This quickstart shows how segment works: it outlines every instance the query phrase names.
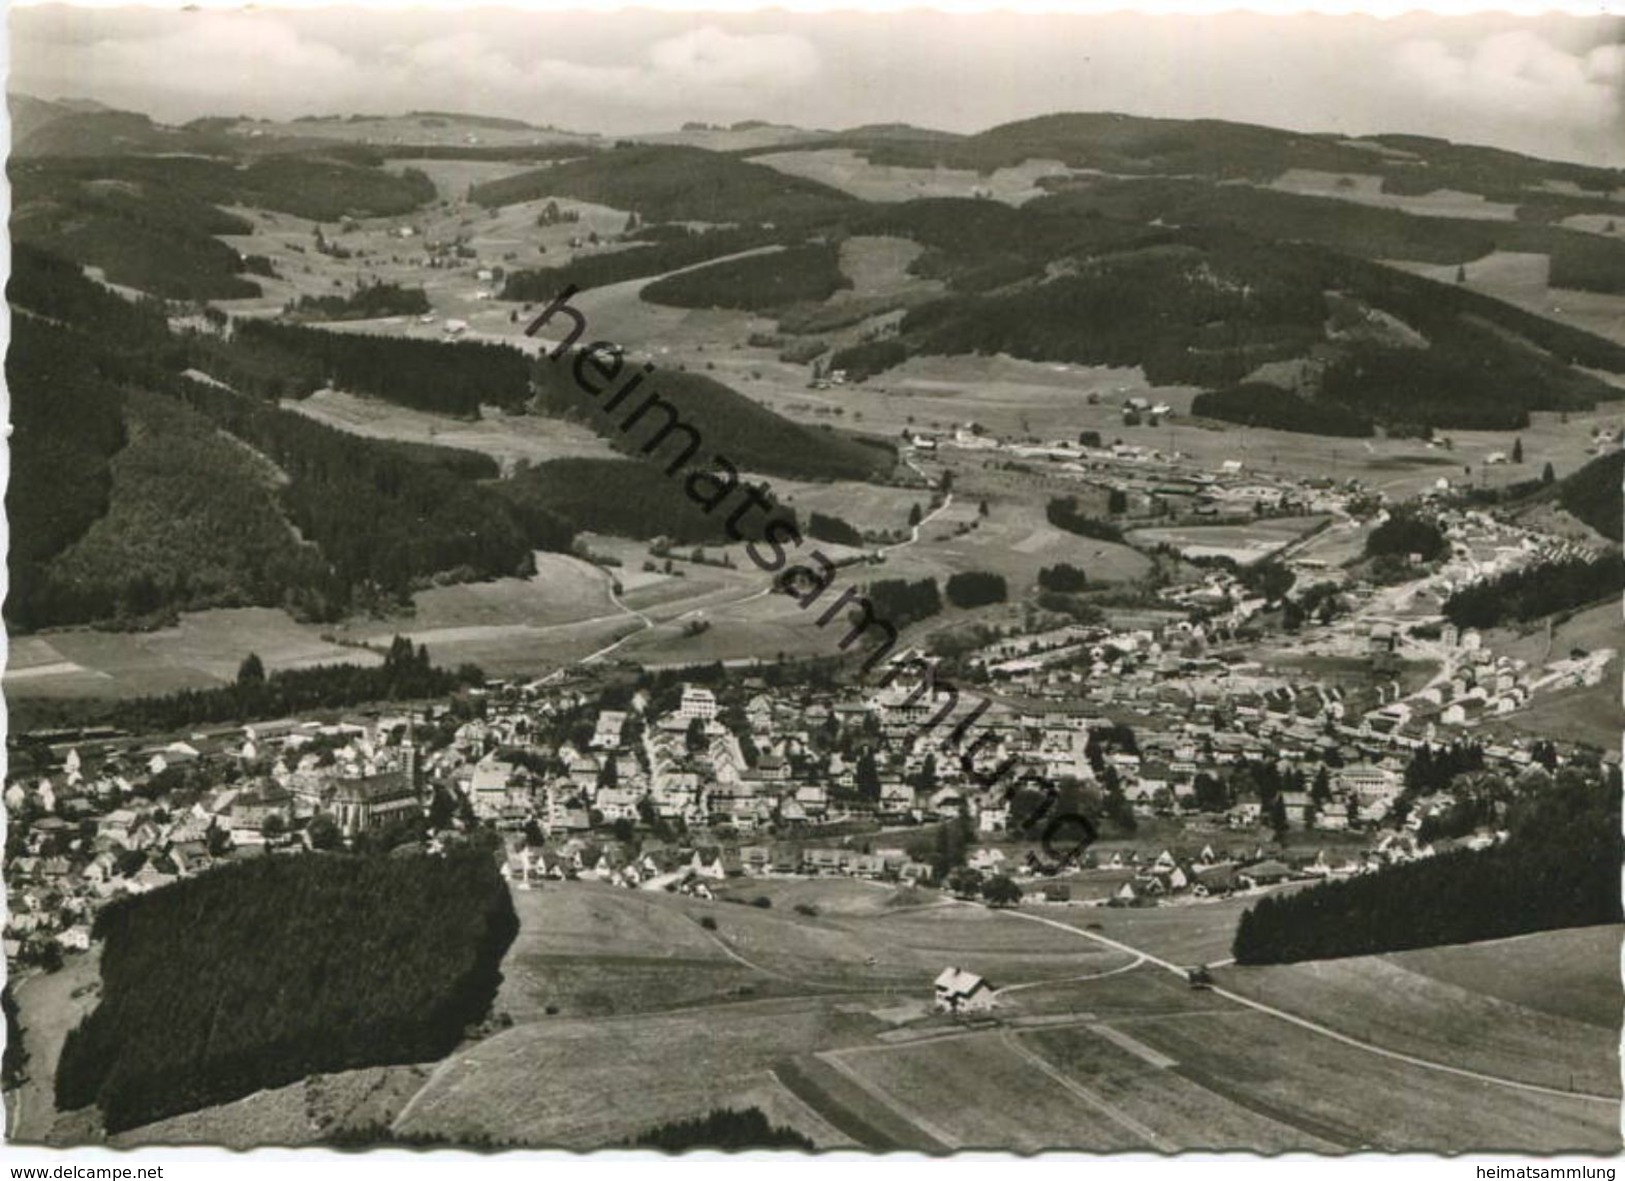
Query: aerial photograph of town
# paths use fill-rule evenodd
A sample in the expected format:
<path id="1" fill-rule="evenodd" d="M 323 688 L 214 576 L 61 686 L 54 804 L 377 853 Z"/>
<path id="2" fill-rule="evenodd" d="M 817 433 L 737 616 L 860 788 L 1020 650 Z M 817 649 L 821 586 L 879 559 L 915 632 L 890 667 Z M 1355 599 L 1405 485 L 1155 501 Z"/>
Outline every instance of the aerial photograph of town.
<path id="1" fill-rule="evenodd" d="M 1324 18 L 614 12 L 36 7 L 11 9 L 5 647 L 3 1098 L 7 1147 L 745 1151 L 1615 1155 L 1621 1152 L 1621 730 L 1625 361 L 1625 17 Z"/>

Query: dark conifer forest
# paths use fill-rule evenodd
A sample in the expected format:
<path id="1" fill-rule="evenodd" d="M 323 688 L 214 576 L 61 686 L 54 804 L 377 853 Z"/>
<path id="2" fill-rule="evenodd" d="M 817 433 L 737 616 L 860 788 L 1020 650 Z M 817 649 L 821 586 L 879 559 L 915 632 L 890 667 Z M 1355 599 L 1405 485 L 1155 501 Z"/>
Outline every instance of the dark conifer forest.
<path id="1" fill-rule="evenodd" d="M 101 1001 L 64 1043 L 56 1081 L 56 1101 L 63 1111 L 96 1104 L 112 1133 L 299 1080 L 313 1073 L 442 1058 L 485 1016 L 500 981 L 499 962 L 518 929 L 511 898 L 490 853 L 469 849 L 440 856 L 389 857 L 336 854 L 263 858 L 180 882 L 163 890 L 110 903 L 97 915 L 95 934 L 104 941 Z"/>

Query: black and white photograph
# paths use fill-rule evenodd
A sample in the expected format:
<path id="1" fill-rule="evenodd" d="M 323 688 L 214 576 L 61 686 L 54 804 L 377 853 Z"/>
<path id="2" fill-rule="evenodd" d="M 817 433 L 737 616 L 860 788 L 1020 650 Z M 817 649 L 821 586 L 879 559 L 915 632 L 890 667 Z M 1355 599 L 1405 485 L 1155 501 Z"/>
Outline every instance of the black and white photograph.
<path id="1" fill-rule="evenodd" d="M 46 1163 L 144 1163 L 153 1150 L 303 1148 L 322 1176 L 381 1171 L 380 1149 L 494 1169 L 518 1150 L 750 1153 L 757 1169 L 807 1154 L 998 1154 L 984 1178 L 1055 1151 L 1076 1165 L 1132 1154 L 1172 1173 L 1208 1157 L 1491 1154 L 1502 1163 L 1559 1157 L 1606 1181 L 1621 1150 L 1621 775 L 1625 438 L 1625 8 L 1518 15 L 336 7 L 12 5 L 8 21 L 3 1151 Z"/>

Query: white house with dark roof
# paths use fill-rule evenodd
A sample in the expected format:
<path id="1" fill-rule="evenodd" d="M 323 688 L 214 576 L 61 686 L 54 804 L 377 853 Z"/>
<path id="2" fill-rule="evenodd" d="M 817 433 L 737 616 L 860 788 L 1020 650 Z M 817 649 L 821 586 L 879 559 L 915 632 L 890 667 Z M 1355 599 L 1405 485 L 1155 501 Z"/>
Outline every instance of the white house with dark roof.
<path id="1" fill-rule="evenodd" d="M 986 980 L 975 974 L 956 967 L 948 967 L 941 972 L 934 982 L 935 1004 L 939 1010 L 947 1012 L 987 1011 L 994 1006 L 993 990 Z"/>

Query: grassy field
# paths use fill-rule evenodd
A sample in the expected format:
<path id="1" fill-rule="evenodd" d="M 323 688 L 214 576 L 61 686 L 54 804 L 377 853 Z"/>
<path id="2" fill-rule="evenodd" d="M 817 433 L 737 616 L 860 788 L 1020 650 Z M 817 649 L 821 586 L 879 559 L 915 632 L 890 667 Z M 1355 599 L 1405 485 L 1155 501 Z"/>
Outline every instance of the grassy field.
<path id="1" fill-rule="evenodd" d="M 8 669 L 4 682 L 6 693 L 18 697 L 127 697 L 220 685 L 234 678 L 239 664 L 251 651 L 258 654 L 269 671 L 328 663 L 381 664 L 381 655 L 338 645 L 322 638 L 325 628 L 297 623 L 281 611 L 268 608 L 232 608 L 181 615 L 178 625 L 144 633 L 118 633 L 76 628 L 15 640 L 13 650 L 21 659 L 21 668 Z"/>
<path id="2" fill-rule="evenodd" d="M 317 1145 L 341 1132 L 365 1130 L 387 1123 L 407 1100 L 423 1086 L 432 1064 L 367 1068 L 317 1076 L 283 1087 L 261 1091 L 231 1103 L 183 1114 L 109 1137 L 109 1144 L 117 1148 L 195 1144 L 245 1150 L 269 1145 L 296 1146 Z"/>
<path id="3" fill-rule="evenodd" d="M 1550 261 L 1547 255 L 1504 252 L 1496 252 L 1464 265 L 1469 288 L 1553 320 L 1625 344 L 1625 296 L 1561 289 L 1549 286 Z M 1407 271 L 1445 283 L 1455 282 L 1455 267 L 1406 262 L 1390 264 Z"/>
<path id="4" fill-rule="evenodd" d="M 1077 1095 L 1045 1078 L 1017 1042 L 992 1034 L 937 1040 L 920 1045 L 871 1047 L 823 1055 L 881 1101 L 952 1149 L 999 1148 L 1027 1154 L 1054 1148 L 1086 1148 L 1098 1151 L 1126 1151 L 1154 1147 L 1147 1138 L 1106 1109 L 1081 1101 Z"/>
<path id="5" fill-rule="evenodd" d="M 1233 1102 L 1351 1149 L 1367 1147 L 1387 1151 L 1422 1150 L 1438 1152 L 1513 1150 L 1528 1152 L 1617 1152 L 1621 1143 L 1617 1105 L 1497 1087 L 1376 1056 L 1254 1011 L 1195 1019 L 1157 1018 L 1118 1024 L 1136 1040 L 1173 1059 L 1182 1075 Z"/>
<path id="6" fill-rule="evenodd" d="M 35 973 L 13 982 L 25 1050 L 29 1055 L 23 1084 L 5 1095 L 6 1139 L 26 1143 L 61 1143 L 54 1127 L 58 1121 L 54 1103 L 56 1066 L 66 1034 L 96 1005 L 99 995 L 100 946 L 96 944 L 91 952 L 68 957 L 62 970 L 55 973 Z"/>
<path id="7" fill-rule="evenodd" d="M 1056 160 L 1026 160 L 1016 167 L 1001 168 L 986 176 L 972 170 L 914 168 L 873 163 L 849 149 L 824 148 L 774 152 L 751 157 L 752 162 L 765 165 L 790 175 L 817 181 L 869 201 L 894 202 L 933 197 L 971 197 L 980 192 L 1015 206 L 1044 194 L 1035 183 L 1041 176 L 1066 175 L 1071 171 Z"/>
<path id="8" fill-rule="evenodd" d="M 1594 1013 L 1610 991 L 1615 1003 L 1614 1029 L 1622 1000 L 1617 978 L 1619 930 L 1609 929 L 1602 938 L 1549 940 L 1542 934 L 1468 947 L 1467 965 L 1452 966 L 1454 948 L 1430 949 L 1424 956 L 1435 972 L 1425 975 L 1397 957 L 1363 957 L 1258 968 L 1219 969 L 1219 983 L 1240 994 L 1320 1022 L 1356 1038 L 1430 1060 L 1548 1087 L 1619 1096 L 1620 1076 L 1617 1037 L 1599 1036 L 1597 1025 L 1552 1013 L 1555 997 L 1542 1012 L 1490 992 L 1504 973 L 1516 981 L 1511 990 L 1516 995 L 1540 971 L 1567 981 L 1568 994 L 1561 1003 L 1580 1004 Z M 1566 962 L 1565 971 L 1552 971 L 1557 962 Z"/>
<path id="9" fill-rule="evenodd" d="M 528 579 L 511 578 L 439 587 L 421 591 L 414 596 L 414 609 L 408 617 L 381 621 L 357 621 L 337 631 L 344 638 L 371 642 L 386 640 L 394 633 L 408 630 L 415 641 L 434 645 L 439 637 L 454 640 L 470 629 L 512 627 L 543 629 L 617 614 L 617 609 L 610 598 L 611 575 L 604 570 L 572 556 L 538 551 L 534 556 L 537 572 Z"/>
<path id="10" fill-rule="evenodd" d="M 765 1088 L 783 1092 L 770 1072 L 776 1062 L 813 1046 L 850 1044 L 864 1038 L 876 1023 L 869 1017 L 841 1012 L 835 1003 L 817 998 L 764 1001 L 626 1018 L 556 1019 L 517 1026 L 447 1059 L 396 1119 L 397 1131 L 484 1136 L 498 1141 L 581 1150 L 625 1142 L 652 1125 L 726 1106 L 748 1106 Z"/>
<path id="11" fill-rule="evenodd" d="M 1223 525 L 1141 529 L 1127 534 L 1128 540 L 1138 546 L 1170 545 L 1186 558 L 1225 556 L 1242 565 L 1251 565 L 1264 559 L 1325 522 L 1325 516 L 1259 520 L 1242 525 Z"/>
<path id="12" fill-rule="evenodd" d="M 332 1128 L 390 1122 L 397 1131 L 583 1149 L 623 1143 L 654 1124 L 728 1106 L 756 1106 L 825 1147 L 1146 1150 L 1343 1151 L 1357 1149 L 1604 1151 L 1619 1146 L 1612 1105 L 1513 1089 L 1388 1058 L 1188 986 L 1173 972 L 1085 937 L 1095 932 L 1184 963 L 1209 958 L 1227 941 L 1241 902 L 1139 911 L 1033 908 L 1076 926 L 1076 932 L 942 899 L 938 893 L 841 880 L 737 879 L 720 890 L 747 905 L 557 881 L 514 895 L 521 922 L 494 1010 L 515 1024 L 436 1063 L 319 1078 L 133 1132 L 119 1142 L 307 1143 Z M 1619 990 L 1609 973 L 1620 931 L 1597 929 L 1284 969 L 1220 969 L 1221 983 L 1378 1045 L 1503 1078 L 1546 1081 L 1574 1066 L 1576 1087 L 1608 1085 Z M 985 975 L 1001 988 L 994 1024 L 970 1028 L 928 1013 L 931 979 L 948 962 Z M 25 1026 L 38 997 L 24 986 Z"/>
<path id="13" fill-rule="evenodd" d="M 1207 1088 L 1173 1069 L 1165 1068 L 1103 1036 L 1097 1029 L 1073 1027 L 1023 1034 L 1020 1039 L 1037 1055 L 1122 1115 L 1154 1134 L 1159 1145 L 1266 1153 L 1289 1151 L 1335 1151 L 1340 1145 L 1335 1140 L 1322 1139 L 1301 1126 L 1273 1118 Z"/>
<path id="14" fill-rule="evenodd" d="M 1619 1027 L 1624 998 L 1618 969 L 1622 929 L 1605 926 L 1542 932 L 1510 939 L 1395 953 L 1385 958 L 1400 968 L 1528 1009 L 1613 1031 Z"/>
<path id="15" fill-rule="evenodd" d="M 1081 930 L 1090 930 L 1178 964 L 1210 963 L 1231 957 L 1230 947 L 1241 913 L 1258 901 L 1256 895 L 1194 905 L 1142 908 L 1047 908 L 1036 912 Z"/>
<path id="16" fill-rule="evenodd" d="M 330 426 L 368 438 L 442 445 L 491 455 L 507 473 L 519 459 L 535 464 L 558 458 L 612 458 L 616 454 L 607 441 L 584 426 L 532 415 L 509 415 L 496 408 L 487 408 L 480 422 L 468 422 L 329 389 L 300 400 L 284 400 L 280 405 Z"/>

